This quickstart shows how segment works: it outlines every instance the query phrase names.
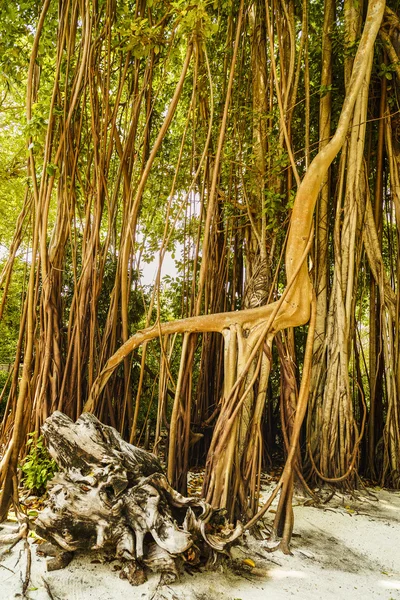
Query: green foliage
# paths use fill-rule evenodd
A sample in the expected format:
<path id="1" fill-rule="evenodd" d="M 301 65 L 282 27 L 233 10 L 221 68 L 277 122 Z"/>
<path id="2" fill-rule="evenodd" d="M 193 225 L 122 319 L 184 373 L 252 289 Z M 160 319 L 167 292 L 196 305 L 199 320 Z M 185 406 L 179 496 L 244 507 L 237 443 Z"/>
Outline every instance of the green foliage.
<path id="1" fill-rule="evenodd" d="M 160 28 L 153 27 L 147 18 L 137 17 L 129 20 L 128 24 L 125 19 L 122 21 L 120 26 L 117 30 L 117 32 L 125 42 L 124 51 L 131 51 L 135 58 L 140 58 L 148 55 L 151 50 L 154 50 L 155 54 L 158 54 L 160 49 L 160 45 L 163 41 L 160 35 Z M 128 16 L 129 12 L 125 15 Z"/>
<path id="2" fill-rule="evenodd" d="M 395 73 L 396 69 L 396 65 L 392 64 L 387 65 L 384 63 L 380 63 L 380 68 L 378 74 L 380 77 L 384 77 L 388 80 L 392 80 L 393 78 L 393 73 Z"/>
<path id="3" fill-rule="evenodd" d="M 0 364 L 10 364 L 14 361 L 19 330 L 19 323 L 21 315 L 25 283 L 25 273 L 26 265 L 22 260 L 15 259 L 13 275 L 8 292 L 7 302 L 3 316 L 0 322 Z M 5 263 L 2 261 L 0 264 L 0 273 Z M 0 289 L 0 300 L 2 297 L 4 289 Z"/>
<path id="4" fill-rule="evenodd" d="M 29 436 L 27 444 L 29 451 L 21 466 L 22 476 L 22 482 L 26 487 L 41 496 L 45 492 L 46 484 L 54 475 L 58 469 L 56 463 L 50 456 L 44 444 L 43 436 L 39 436 L 35 442 L 37 432 L 32 432 Z"/>
<path id="5" fill-rule="evenodd" d="M 22 206 L 26 184 L 26 151 L 25 140 L 20 126 L 18 122 L 18 115 L 16 110 L 14 110 L 14 102 L 9 102 L 9 110 L 0 111 L 0 244 L 8 246 L 11 240 L 12 235 L 17 218 Z M 3 258 L 4 253 L 1 253 L 0 258 Z"/>
<path id="6" fill-rule="evenodd" d="M 7 396 L 9 392 L 11 383 L 11 379 L 9 376 L 9 372 L 7 371 L 2 370 L 1 372 L 0 370 L 0 394 L 2 394 L 4 390 L 5 385 L 6 387 L 5 393 L 4 393 L 2 402 L 0 405 L 0 415 L 1 419 L 3 417 L 6 406 L 7 400 Z"/>

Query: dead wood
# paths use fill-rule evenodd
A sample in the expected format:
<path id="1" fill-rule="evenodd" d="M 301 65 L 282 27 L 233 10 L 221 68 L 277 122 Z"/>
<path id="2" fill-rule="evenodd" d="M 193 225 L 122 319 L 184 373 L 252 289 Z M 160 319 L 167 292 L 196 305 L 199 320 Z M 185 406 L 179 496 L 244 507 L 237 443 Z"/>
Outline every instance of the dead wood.
<path id="1" fill-rule="evenodd" d="M 122 572 L 132 584 L 143 583 L 143 568 L 163 573 L 166 582 L 176 579 L 183 564 L 196 565 L 212 560 L 215 553 L 222 552 L 243 532 L 240 523 L 234 529 L 226 521 L 223 511 L 216 511 L 202 499 L 186 498 L 175 491 L 169 484 L 159 460 L 152 454 L 125 442 L 115 429 L 104 425 L 89 413 L 84 413 L 75 423 L 63 413 L 55 412 L 45 422 L 42 429 L 50 453 L 60 469 L 48 485 L 49 499 L 36 520 L 37 532 L 45 539 L 59 547 L 63 553 L 71 553 L 78 549 L 89 550 L 107 549 L 115 553 L 115 557 L 126 562 Z"/>

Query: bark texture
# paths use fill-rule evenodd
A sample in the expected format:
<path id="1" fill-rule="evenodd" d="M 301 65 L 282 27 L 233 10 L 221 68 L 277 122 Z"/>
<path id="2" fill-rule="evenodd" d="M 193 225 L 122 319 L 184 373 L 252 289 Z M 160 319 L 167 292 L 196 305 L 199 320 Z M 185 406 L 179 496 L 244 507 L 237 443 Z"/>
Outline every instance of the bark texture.
<path id="1" fill-rule="evenodd" d="M 174 580 L 185 562 L 191 565 L 208 562 L 240 536 L 242 529 L 240 523 L 234 529 L 227 524 L 223 512 L 212 509 L 204 500 L 184 497 L 175 491 L 169 484 L 159 460 L 152 454 L 125 442 L 114 428 L 104 425 L 91 414 L 85 412 L 75 423 L 61 412 L 55 412 L 45 422 L 42 429 L 51 455 L 57 463 L 60 470 L 49 484 L 49 500 L 37 518 L 36 525 L 39 534 L 65 552 L 73 552 L 78 549 L 93 550 L 108 548 L 115 552 L 116 557 L 126 561 L 123 572 L 132 583 L 142 583 L 144 567 L 161 573 L 168 582 Z"/>

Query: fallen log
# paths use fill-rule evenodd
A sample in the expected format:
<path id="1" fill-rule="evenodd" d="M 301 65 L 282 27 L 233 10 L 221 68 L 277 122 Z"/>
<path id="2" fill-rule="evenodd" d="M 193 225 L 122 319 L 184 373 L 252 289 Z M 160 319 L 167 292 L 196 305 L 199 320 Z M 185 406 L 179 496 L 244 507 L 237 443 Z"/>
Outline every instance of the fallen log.
<path id="1" fill-rule="evenodd" d="M 104 425 L 89 413 L 82 414 L 76 422 L 60 412 L 55 412 L 44 423 L 42 430 L 50 454 L 60 469 L 48 484 L 49 498 L 36 520 L 36 529 L 39 535 L 59 548 L 63 554 L 81 550 L 110 549 L 124 564 L 122 572 L 133 585 L 144 581 L 144 568 L 163 573 L 165 581 L 174 581 L 185 563 L 190 566 L 214 562 L 218 553 L 224 552 L 243 532 L 240 523 L 234 528 L 227 522 L 223 511 L 214 509 L 202 499 L 184 497 L 170 486 L 157 457 L 124 441 L 114 428 Z"/>

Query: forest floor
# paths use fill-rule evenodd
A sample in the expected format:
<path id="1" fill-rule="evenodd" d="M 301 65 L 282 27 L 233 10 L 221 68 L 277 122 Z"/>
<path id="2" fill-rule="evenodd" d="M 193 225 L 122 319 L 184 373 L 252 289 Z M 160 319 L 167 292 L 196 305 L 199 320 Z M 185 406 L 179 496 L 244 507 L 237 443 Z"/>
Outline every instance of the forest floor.
<path id="1" fill-rule="evenodd" d="M 268 543 L 251 541 L 248 550 L 237 550 L 237 557 L 267 566 L 263 576 L 239 575 L 232 572 L 208 571 L 193 575 L 185 574 L 178 583 L 159 587 L 159 575 L 150 576 L 148 582 L 138 587 L 133 587 L 125 580 L 120 579 L 118 561 L 108 562 L 101 553 L 77 555 L 69 566 L 62 570 L 47 573 L 44 558 L 36 554 L 40 545 L 30 538 L 32 562 L 31 579 L 26 597 L 31 600 L 159 600 L 281 600 L 291 598 L 310 600 L 372 600 L 377 599 L 400 600 L 400 492 L 369 488 L 355 497 L 336 495 L 327 503 L 319 507 L 307 505 L 305 497 L 297 496 L 294 501 L 295 523 L 291 557 L 278 552 L 267 554 L 263 549 Z M 21 598 L 26 566 L 26 554 L 23 540 L 9 553 L 4 553 L 0 560 L 0 600 L 10 600 Z M 2 526 L 4 530 L 15 528 L 16 523 L 9 522 Z M 263 493 L 267 494 L 273 482 L 266 482 Z"/>

